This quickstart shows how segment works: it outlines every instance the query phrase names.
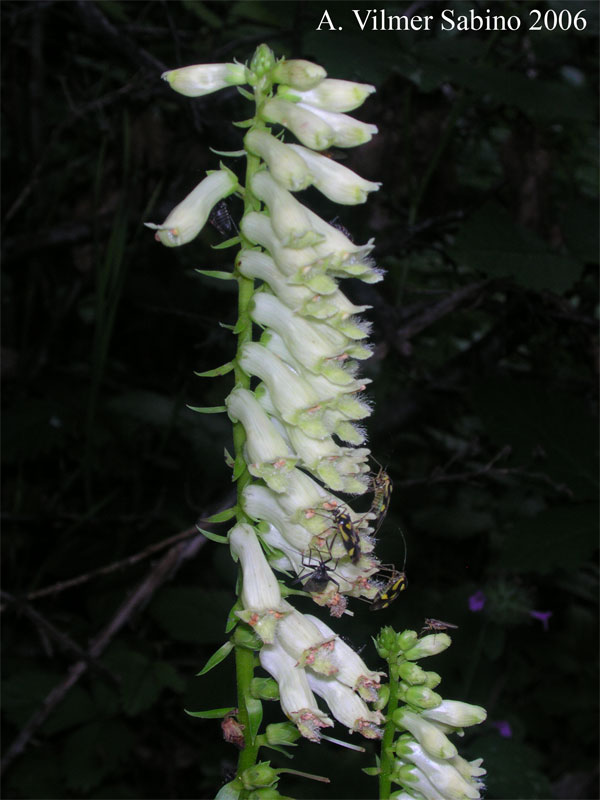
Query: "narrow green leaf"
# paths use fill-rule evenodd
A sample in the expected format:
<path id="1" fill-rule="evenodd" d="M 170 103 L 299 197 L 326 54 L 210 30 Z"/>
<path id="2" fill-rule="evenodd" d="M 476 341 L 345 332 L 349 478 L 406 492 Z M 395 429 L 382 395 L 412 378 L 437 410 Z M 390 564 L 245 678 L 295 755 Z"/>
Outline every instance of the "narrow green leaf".
<path id="1" fill-rule="evenodd" d="M 237 600 L 235 604 L 232 607 L 228 615 L 225 631 L 227 634 L 231 633 L 238 623 L 239 619 L 236 615 L 236 611 L 241 610 L 242 608 L 241 601 Z"/>
<path id="2" fill-rule="evenodd" d="M 207 414 L 211 414 L 222 413 L 226 411 L 226 406 L 202 407 L 195 407 L 188 405 L 186 406 L 191 410 L 200 413 Z"/>
<path id="3" fill-rule="evenodd" d="M 215 514 L 207 518 L 203 519 L 204 522 L 223 522 L 227 521 L 235 516 L 238 510 L 237 505 L 229 508 Z"/>
<path id="4" fill-rule="evenodd" d="M 197 530 L 201 533 L 208 539 L 217 543 L 222 544 L 228 544 L 228 537 L 216 534 L 212 532 L 206 530 L 202 528 L 196 524 Z"/>
<path id="5" fill-rule="evenodd" d="M 261 746 L 267 747 L 275 751 L 289 759 L 293 759 L 293 754 L 287 752 L 283 747 L 276 745 L 271 745 L 266 743 Z M 290 743 L 286 746 L 296 747 L 298 745 L 295 743 Z"/>
<path id="6" fill-rule="evenodd" d="M 234 326 L 226 323 L 218 322 L 219 326 L 225 329 L 233 331 L 234 330 Z"/>
<path id="7" fill-rule="evenodd" d="M 244 459 L 241 453 L 235 460 L 234 468 L 232 476 L 232 481 L 235 482 L 243 473 L 246 468 L 246 464 Z"/>
<path id="8" fill-rule="evenodd" d="M 233 649 L 234 645 L 231 641 L 227 641 L 208 659 L 205 665 L 202 669 L 196 676 L 198 677 L 204 675 L 224 660 Z"/>
<path id="9" fill-rule="evenodd" d="M 184 708 L 185 713 L 189 715 L 189 716 L 206 719 L 216 719 L 225 717 L 229 713 L 236 710 L 234 707 L 230 707 L 224 708 L 213 709 L 205 711 L 191 712 Z"/>
<path id="10" fill-rule="evenodd" d="M 255 99 L 253 94 L 247 90 L 243 88 L 238 86 L 237 89 L 240 94 L 245 98 L 251 101 Z"/>
<path id="11" fill-rule="evenodd" d="M 225 375 L 234 369 L 234 365 L 232 361 L 211 370 L 206 371 L 202 372 L 194 372 L 194 375 L 201 377 L 213 377 Z"/>
<path id="12" fill-rule="evenodd" d="M 221 151 L 213 148 L 209 148 L 210 151 L 220 156 L 231 157 L 240 157 L 246 155 L 246 151 L 244 149 L 233 151 Z"/>
<path id="13" fill-rule="evenodd" d="M 234 246 L 240 243 L 241 241 L 239 236 L 235 236 L 221 243 L 215 245 L 211 245 L 211 249 L 217 250 L 221 250 L 229 248 Z"/>
<path id="14" fill-rule="evenodd" d="M 211 270 L 195 269 L 195 272 L 199 273 L 206 276 L 218 279 L 225 280 L 235 280 L 234 274 L 230 272 L 218 270 Z"/>
<path id="15" fill-rule="evenodd" d="M 379 775 L 381 772 L 380 768 L 376 767 L 370 767 L 366 768 L 362 768 L 362 770 L 366 775 L 374 777 L 375 776 Z"/>
<path id="16" fill-rule="evenodd" d="M 224 448 L 224 457 L 225 463 L 229 468 L 233 468 L 234 466 L 234 459 L 226 448 Z"/>
<path id="17" fill-rule="evenodd" d="M 246 707 L 248 712 L 250 727 L 250 731 L 252 743 L 254 742 L 260 728 L 263 716 L 263 710 L 262 703 L 259 699 L 250 697 L 245 698 Z"/>
<path id="18" fill-rule="evenodd" d="M 247 128 L 251 127 L 254 123 L 254 118 L 253 118 L 242 121 L 236 122 L 231 123 L 235 126 L 241 128 Z"/>

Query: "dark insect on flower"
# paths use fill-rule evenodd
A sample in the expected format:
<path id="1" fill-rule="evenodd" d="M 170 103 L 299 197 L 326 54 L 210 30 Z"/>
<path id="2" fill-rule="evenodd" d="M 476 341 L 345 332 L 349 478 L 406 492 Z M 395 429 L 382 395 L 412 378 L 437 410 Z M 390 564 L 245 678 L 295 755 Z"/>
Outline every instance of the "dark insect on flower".
<path id="1" fill-rule="evenodd" d="M 389 508 L 393 486 L 391 479 L 387 473 L 376 459 L 372 459 L 379 465 L 379 471 L 371 480 L 371 484 L 374 494 L 370 510 L 371 514 L 375 515 L 375 522 L 374 520 L 375 529 L 374 534 L 377 534 L 384 520 Z"/>
<path id="2" fill-rule="evenodd" d="M 232 216 L 231 215 L 225 200 L 220 200 L 212 209 L 209 216 L 209 221 L 217 230 L 222 236 L 235 235 L 237 232 L 237 228 Z"/>
<path id="3" fill-rule="evenodd" d="M 302 562 L 303 567 L 309 571 L 305 574 L 300 574 L 293 582 L 295 583 L 300 582 L 305 590 L 311 593 L 316 593 L 325 591 L 329 582 L 333 583 L 339 588 L 339 583 L 329 574 L 335 571 L 337 564 L 337 559 L 334 567 L 327 566 L 333 559 L 332 555 L 325 561 L 318 552 L 319 560 L 315 567 L 312 562 L 313 558 L 311 550 L 308 559 L 308 563 L 303 557 Z"/>
<path id="4" fill-rule="evenodd" d="M 337 229 L 353 243 L 354 240 L 351 234 L 343 224 L 339 221 L 339 217 L 335 217 L 328 223 L 333 227 Z"/>
<path id="5" fill-rule="evenodd" d="M 336 532 L 334 537 L 339 536 L 353 564 L 357 564 L 361 556 L 360 536 L 354 525 L 350 516 L 347 512 L 339 508 L 334 508 L 331 513 Z"/>
<path id="6" fill-rule="evenodd" d="M 383 567 L 377 575 L 381 574 L 388 577 L 387 582 L 379 591 L 371 603 L 370 609 L 372 611 L 380 610 L 388 607 L 399 595 L 403 591 L 407 588 L 407 579 L 404 571 L 400 572 L 395 569 L 394 565 L 388 565 Z"/>
<path id="7" fill-rule="evenodd" d="M 419 634 L 420 637 L 427 633 L 433 633 L 442 632 L 448 629 L 456 629 L 459 627 L 454 624 L 431 618 L 426 618 L 422 629 Z"/>

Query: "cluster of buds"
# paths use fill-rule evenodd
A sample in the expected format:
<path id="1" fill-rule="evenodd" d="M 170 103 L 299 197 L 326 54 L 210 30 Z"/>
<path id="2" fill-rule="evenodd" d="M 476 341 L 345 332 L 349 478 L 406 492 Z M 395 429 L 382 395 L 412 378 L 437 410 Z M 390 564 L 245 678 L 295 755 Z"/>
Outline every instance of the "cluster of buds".
<path id="1" fill-rule="evenodd" d="M 248 67 L 236 63 L 191 66 L 162 75 L 174 90 L 193 98 L 231 86 L 250 85 L 239 92 L 256 102 L 257 114 L 245 123 L 244 152 L 248 159 L 246 186 L 241 188 L 234 172 L 224 166 L 207 176 L 159 225 L 150 224 L 157 239 L 167 246 L 180 246 L 196 236 L 217 203 L 235 192 L 244 198 L 245 212 L 241 220 L 234 277 L 256 288 L 245 307 L 247 328 L 253 323 L 263 331 L 259 341 L 244 336 L 234 361 L 237 383 L 224 403 L 231 421 L 243 429 L 242 456 L 251 480 L 245 481 L 238 502 L 238 522 L 228 535 L 232 553 L 240 561 L 243 577 L 239 617 L 261 638 L 261 666 L 278 681 L 282 709 L 304 737 L 317 741 L 320 729 L 334 723 L 318 706 L 314 694 L 324 698 L 334 719 L 369 738 L 380 738 L 382 714 L 366 705 L 377 701 L 380 678 L 329 628 L 316 618 L 300 614 L 283 598 L 293 593 L 306 593 L 337 617 L 346 612 L 348 595 L 376 604 L 389 595 L 390 578 L 399 574 L 382 567 L 374 555 L 374 532 L 385 512 L 371 472 L 362 422 L 372 411 L 363 394 L 369 381 L 358 376 L 360 362 L 370 357 L 369 324 L 359 316 L 370 306 L 353 304 L 338 287 L 341 279 L 352 277 L 368 283 L 380 282 L 382 275 L 370 256 L 374 242 L 358 245 L 340 228 L 321 219 L 293 195 L 311 184 L 333 202 L 348 205 L 362 204 L 379 186 L 320 152 L 331 147 L 350 148 L 369 141 L 378 129 L 348 115 L 374 91 L 374 86 L 327 78 L 324 68 L 303 60 L 275 60 L 270 50 L 261 44 Z M 369 512 L 358 515 L 336 493 L 360 495 L 374 490 L 374 501 Z M 296 591 L 278 581 L 271 569 L 293 576 Z M 300 143 L 285 143 L 285 132 L 274 135 L 272 125 L 288 129 Z"/>
<path id="2" fill-rule="evenodd" d="M 481 767 L 482 759 L 467 761 L 458 754 L 457 748 L 449 737 L 455 733 L 462 737 L 464 728 L 481 723 L 486 719 L 486 712 L 482 707 L 458 701 L 445 699 L 436 691 L 442 678 L 437 673 L 423 670 L 416 662 L 422 658 L 435 655 L 445 650 L 452 642 L 446 633 L 435 633 L 419 638 L 415 631 L 407 630 L 398 634 L 390 628 L 384 628 L 375 641 L 379 654 L 388 661 L 391 681 L 395 681 L 396 701 L 403 703 L 400 707 L 392 709 L 389 722 L 397 731 L 397 739 L 391 738 L 386 744 L 381 765 L 390 764 L 391 782 L 401 785 L 402 789 L 389 795 L 396 800 L 412 800 L 424 798 L 428 800 L 479 800 L 484 786 L 482 778 L 487 772 Z"/>

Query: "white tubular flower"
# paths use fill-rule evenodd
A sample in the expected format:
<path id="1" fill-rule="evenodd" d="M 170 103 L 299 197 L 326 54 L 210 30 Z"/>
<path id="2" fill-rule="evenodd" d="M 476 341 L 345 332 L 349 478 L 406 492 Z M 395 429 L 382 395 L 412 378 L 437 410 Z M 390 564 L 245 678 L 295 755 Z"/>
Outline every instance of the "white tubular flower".
<path id="1" fill-rule="evenodd" d="M 279 186 L 267 170 L 263 170 L 254 175 L 251 180 L 251 187 L 255 195 L 266 204 L 269 210 L 271 223 L 274 231 L 284 247 L 299 249 L 311 246 L 323 240 L 323 236 L 313 230 L 305 208 L 291 193 Z"/>
<path id="2" fill-rule="evenodd" d="M 300 733 L 311 741 L 320 742 L 320 728 L 333 726 L 333 721 L 323 712 L 319 708 L 308 683 L 304 669 L 295 665 L 294 660 L 290 657 L 276 640 L 273 644 L 264 646 L 261 650 L 259 655 L 261 666 L 277 681 L 279 690 L 281 707 L 287 717 L 296 724 Z"/>
<path id="3" fill-rule="evenodd" d="M 441 704 L 435 708 L 427 709 L 422 712 L 422 716 L 431 721 L 443 723 L 457 728 L 461 728 L 479 724 L 487 718 L 487 712 L 483 707 L 459 701 L 449 700 L 443 700 Z"/>
<path id="4" fill-rule="evenodd" d="M 361 494 L 369 490 L 369 481 L 367 476 L 361 476 L 369 470 L 366 460 L 370 451 L 365 448 L 360 449 L 341 447 L 335 443 L 331 437 L 321 440 L 309 437 L 295 426 L 289 426 L 288 435 L 292 448 L 299 457 L 304 467 L 335 491 Z"/>
<path id="5" fill-rule="evenodd" d="M 366 738 L 373 739 L 379 739 L 383 736 L 379 726 L 384 720 L 382 712 L 370 710 L 364 701 L 348 686 L 340 682 L 335 678 L 327 678 L 307 671 L 308 682 L 313 692 L 324 699 L 329 707 L 332 714 L 339 722 L 347 727 L 350 733 L 357 731 Z"/>
<path id="6" fill-rule="evenodd" d="M 358 693 L 365 701 L 375 702 L 378 698 L 381 676 L 386 673 L 371 671 L 357 653 L 338 636 L 335 640 L 333 659 L 339 668 L 335 678 Z M 335 632 L 319 619 L 307 614 L 308 619 L 313 622 L 324 636 L 336 636 Z"/>
<path id="7" fill-rule="evenodd" d="M 297 249 L 283 247 L 275 234 L 269 219 L 264 213 L 251 212 L 242 218 L 241 225 L 242 232 L 250 241 L 267 249 L 279 268 L 291 283 L 307 286 L 315 292 L 322 294 L 329 294 L 337 290 L 337 283 L 330 277 L 324 274 L 327 265 L 319 260 L 319 256 L 312 247 Z"/>
<path id="8" fill-rule="evenodd" d="M 281 596 L 278 582 L 266 559 L 253 528 L 246 523 L 239 523 L 229 532 L 229 540 L 232 554 L 240 559 L 243 576 L 243 586 L 241 596 L 244 610 L 236 612 L 238 616 L 253 627 L 265 643 L 272 642 L 277 623 L 286 613 Z"/>
<path id="9" fill-rule="evenodd" d="M 409 731 L 429 754 L 440 759 L 448 759 L 457 755 L 457 748 L 435 724 L 424 718 L 422 713 L 418 714 L 408 710 L 405 706 L 394 712 L 393 717 L 394 724 Z"/>
<path id="10" fill-rule="evenodd" d="M 278 183 L 290 191 L 298 191 L 304 189 L 311 184 L 312 180 L 311 172 L 306 162 L 301 156 L 292 149 L 291 145 L 284 143 L 264 130 L 252 129 L 246 134 L 244 142 L 247 149 L 264 160 L 270 172 Z"/>
<path id="11" fill-rule="evenodd" d="M 287 60 L 283 59 L 276 64 L 272 72 L 272 77 L 275 83 L 288 84 L 292 87 L 299 90 L 307 90 L 316 86 L 326 78 L 327 73 L 323 67 L 307 60 L 295 59 Z"/>
<path id="12" fill-rule="evenodd" d="M 450 800 L 434 786 L 426 775 L 417 767 L 411 764 L 402 764 L 398 761 L 397 766 L 397 773 L 394 780 L 401 783 L 405 788 L 410 788 L 410 792 L 417 791 L 419 798 L 426 800 Z"/>
<path id="13" fill-rule="evenodd" d="M 322 410 L 316 394 L 308 383 L 294 372 L 288 365 L 261 345 L 254 342 L 248 342 L 242 346 L 242 352 L 239 362 L 246 374 L 258 376 L 267 385 L 270 397 L 281 418 L 287 422 L 301 427 L 308 435 L 317 438 L 325 438 L 329 433 L 322 421 Z"/>
<path id="14" fill-rule="evenodd" d="M 260 113 L 265 121 L 280 124 L 289 129 L 299 140 L 304 145 L 315 150 L 324 150 L 333 145 L 336 139 L 336 133 L 332 126 L 319 116 L 314 108 L 314 112 L 297 104 L 276 98 L 272 98 L 263 105 Z"/>
<path id="15" fill-rule="evenodd" d="M 477 779 L 485 775 L 488 772 L 480 766 L 483 762 L 482 757 L 469 762 L 458 754 L 452 758 L 448 760 L 459 772 L 466 780 Z"/>
<path id="16" fill-rule="evenodd" d="M 143 223 L 148 227 L 156 231 L 155 239 L 162 242 L 165 246 L 172 247 L 183 245 L 195 238 L 204 226 L 213 207 L 219 201 L 233 193 L 238 187 L 238 182 L 234 173 L 227 169 L 223 169 L 209 174 L 189 195 L 170 212 L 162 225 L 151 223 Z"/>
<path id="17" fill-rule="evenodd" d="M 266 487 L 253 484 L 245 488 L 243 494 L 243 502 L 244 510 L 251 518 L 267 522 L 278 530 L 289 546 L 301 553 L 308 552 L 313 544 L 313 534 L 301 524 L 291 521 L 277 501 L 277 496 Z"/>
<path id="18" fill-rule="evenodd" d="M 338 162 L 314 152 L 300 145 L 288 144 L 290 148 L 303 159 L 315 187 L 329 199 L 336 203 L 344 205 L 354 205 L 364 203 L 367 199 L 369 193 L 380 189 L 381 183 L 372 182 L 362 178 L 348 168 Z"/>
<path id="19" fill-rule="evenodd" d="M 323 110 L 315 106 L 302 103 L 298 103 L 296 107 L 316 116 L 334 132 L 333 145 L 344 148 L 350 148 L 366 143 L 379 132 L 377 126 L 359 121 L 347 115 Z M 302 143 L 306 144 L 300 136 L 298 137 Z M 317 147 L 311 149 L 325 149 Z"/>
<path id="20" fill-rule="evenodd" d="M 472 800 L 479 800 L 480 796 L 479 790 L 474 781 L 465 779 L 460 773 L 449 761 L 432 756 L 425 751 L 415 740 L 401 739 L 396 747 L 396 753 L 402 758 L 414 763 L 443 796 L 449 800 L 464 800 L 468 798 Z"/>
<path id="21" fill-rule="evenodd" d="M 236 63 L 218 63 L 214 64 L 204 64 L 190 66 L 164 72 L 161 77 L 170 84 L 171 88 L 184 95 L 191 97 L 203 96 L 233 85 L 240 85 L 246 83 L 246 71 L 244 65 Z"/>
<path id="22" fill-rule="evenodd" d="M 338 668 L 332 661 L 331 656 L 334 646 L 334 642 L 332 638 L 323 637 L 317 627 L 285 601 L 282 602 L 289 612 L 280 622 L 277 628 L 277 640 L 288 654 L 292 658 L 302 667 L 309 667 L 316 672 L 329 676 L 337 674 Z"/>
<path id="23" fill-rule="evenodd" d="M 357 345 L 351 345 L 348 338 L 325 323 L 309 321 L 294 313 L 274 296 L 264 293 L 254 295 L 254 305 L 251 309 L 251 316 L 254 321 L 277 332 L 284 341 L 290 353 L 305 367 L 312 372 L 323 374 L 333 382 L 342 385 L 351 383 L 354 378 L 339 365 L 347 358 L 347 353 L 355 353 Z"/>
<path id="24" fill-rule="evenodd" d="M 349 112 L 360 106 L 368 96 L 376 91 L 375 86 L 337 79 L 325 79 L 314 88 L 303 91 L 282 85 L 278 87 L 278 95 L 293 102 L 298 101 L 330 111 L 337 112 Z"/>
<path id="25" fill-rule="evenodd" d="M 246 434 L 246 449 L 249 473 L 256 477 L 263 478 L 269 487 L 277 492 L 285 492 L 288 487 L 286 475 L 295 466 L 297 459 L 291 453 L 286 443 L 274 426 L 252 392 L 241 387 L 236 387 L 225 401 L 230 418 L 235 422 L 239 420 L 244 427 Z"/>
<path id="26" fill-rule="evenodd" d="M 333 268 L 348 264 L 358 263 L 372 251 L 374 243 L 372 238 L 366 245 L 356 245 L 344 234 L 339 230 L 325 221 L 311 210 L 307 209 L 311 224 L 314 229 L 324 236 L 324 240 L 314 248 L 318 255 L 329 260 L 329 265 Z"/>

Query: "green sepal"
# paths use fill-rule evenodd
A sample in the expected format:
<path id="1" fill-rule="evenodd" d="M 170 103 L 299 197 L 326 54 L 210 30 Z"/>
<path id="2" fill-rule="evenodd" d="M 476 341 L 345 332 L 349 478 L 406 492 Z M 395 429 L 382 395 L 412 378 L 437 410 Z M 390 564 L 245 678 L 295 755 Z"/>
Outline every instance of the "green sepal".
<path id="1" fill-rule="evenodd" d="M 381 772 L 380 768 L 378 767 L 368 767 L 366 768 L 362 768 L 362 772 L 369 776 L 373 777 L 378 776 Z"/>
<path id="2" fill-rule="evenodd" d="M 234 326 L 230 324 L 224 323 L 219 321 L 218 324 L 221 327 L 228 330 L 232 331 L 234 330 Z"/>
<path id="3" fill-rule="evenodd" d="M 232 151 L 221 151 L 210 147 L 209 150 L 215 154 L 226 157 L 238 157 L 245 156 L 246 152 L 244 149 Z"/>
<path id="4" fill-rule="evenodd" d="M 202 372 L 194 372 L 194 375 L 201 377 L 213 377 L 225 375 L 232 371 L 234 368 L 233 362 L 229 362 L 225 364 L 211 370 L 206 371 Z"/>
<path id="5" fill-rule="evenodd" d="M 214 800 L 239 800 L 240 795 L 243 788 L 240 779 L 236 779 L 228 783 L 221 787 Z"/>
<path id="6" fill-rule="evenodd" d="M 260 746 L 269 748 L 275 751 L 289 759 L 293 759 L 293 754 L 288 752 L 282 747 L 278 745 L 273 745 L 265 743 Z M 290 743 L 287 747 L 293 747 L 298 746 L 294 743 Z"/>
<path id="7" fill-rule="evenodd" d="M 195 269 L 194 271 L 203 275 L 214 278 L 224 280 L 235 280 L 234 273 L 220 270 L 211 270 Z"/>
<path id="8" fill-rule="evenodd" d="M 263 716 L 263 710 L 262 703 L 259 699 L 247 696 L 245 698 L 245 703 L 248 714 L 251 739 L 253 744 L 259 731 Z"/>
<path id="9" fill-rule="evenodd" d="M 244 331 L 251 323 L 249 317 L 240 317 L 237 322 L 233 329 L 233 334 L 238 334 Z"/>
<path id="10" fill-rule="evenodd" d="M 241 455 L 238 455 L 235 460 L 233 473 L 232 476 L 232 481 L 236 481 L 243 473 L 246 467 L 246 463 Z"/>
<path id="11" fill-rule="evenodd" d="M 243 128 L 248 128 L 252 126 L 255 122 L 255 118 L 251 118 L 243 121 L 235 122 L 231 123 L 236 127 Z"/>
<path id="12" fill-rule="evenodd" d="M 208 659 L 205 665 L 200 672 L 195 675 L 198 677 L 204 675 L 216 666 L 227 657 L 234 647 L 233 643 L 231 641 L 227 641 Z"/>
<path id="13" fill-rule="evenodd" d="M 201 533 L 208 539 L 214 542 L 221 544 L 228 544 L 228 537 L 217 534 L 206 530 L 202 528 L 196 524 L 197 530 Z"/>
<path id="14" fill-rule="evenodd" d="M 229 612 L 225 629 L 225 633 L 229 634 L 236 626 L 240 621 L 235 612 L 242 609 L 242 605 L 240 600 L 238 599 L 232 607 Z"/>
<path id="15" fill-rule="evenodd" d="M 186 406 L 191 410 L 200 413 L 207 414 L 211 414 L 222 413 L 226 411 L 226 406 L 202 407 L 196 407 L 188 405 Z"/>
<path id="16" fill-rule="evenodd" d="M 211 249 L 217 250 L 221 250 L 229 248 L 238 244 L 242 241 L 239 236 L 235 236 L 221 243 L 215 245 L 211 245 Z M 229 275 L 231 273 L 225 273 Z"/>
<path id="17" fill-rule="evenodd" d="M 225 463 L 229 468 L 233 468 L 235 463 L 233 458 L 227 449 L 228 448 L 224 448 L 224 457 Z"/>
<path id="18" fill-rule="evenodd" d="M 192 712 L 184 709 L 185 713 L 193 717 L 208 719 L 216 719 L 225 717 L 228 714 L 236 711 L 235 707 L 229 707 L 227 708 L 221 708 L 204 711 Z"/>
<path id="19" fill-rule="evenodd" d="M 252 102 L 256 99 L 255 98 L 253 94 L 247 90 L 243 88 L 238 86 L 237 89 L 240 94 L 246 99 Z"/>
<path id="20" fill-rule="evenodd" d="M 214 523 L 227 521 L 235 516 L 238 510 L 238 506 L 234 506 L 229 508 L 203 519 L 204 522 L 212 522 Z"/>

